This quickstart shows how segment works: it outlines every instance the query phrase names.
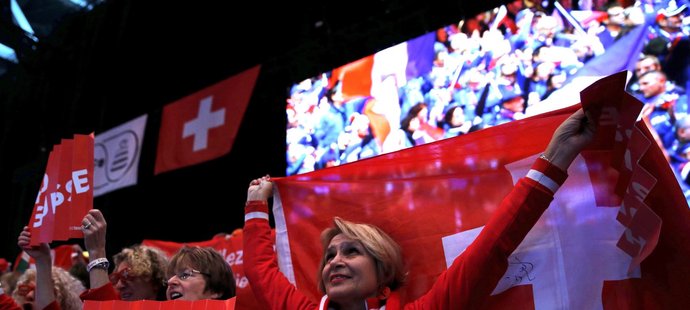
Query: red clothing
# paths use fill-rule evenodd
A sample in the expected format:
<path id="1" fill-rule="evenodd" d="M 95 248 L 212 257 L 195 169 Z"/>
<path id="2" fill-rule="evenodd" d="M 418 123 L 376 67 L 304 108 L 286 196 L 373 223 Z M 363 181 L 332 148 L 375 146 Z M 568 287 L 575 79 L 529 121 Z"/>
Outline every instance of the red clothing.
<path id="1" fill-rule="evenodd" d="M 20 310 L 23 308 L 16 304 L 16 302 L 11 297 L 6 294 L 1 294 L 0 297 L 0 310 Z"/>
<path id="2" fill-rule="evenodd" d="M 484 303 L 506 271 L 508 263 L 507 259 L 521 242 L 551 203 L 554 192 L 567 179 L 567 174 L 543 159 L 537 159 L 527 177 L 521 178 L 510 193 L 505 197 L 496 213 L 488 222 L 475 241 L 458 257 L 448 269 L 441 274 L 432 287 L 425 295 L 403 307 L 398 294 L 393 293 L 386 302 L 385 309 L 459 309 L 476 308 Z M 245 208 L 244 244 L 245 272 L 251 284 L 258 301 L 271 309 L 327 309 L 328 298 L 322 298 L 321 302 L 310 300 L 290 283 L 279 270 L 273 248 L 273 243 L 268 218 L 268 205 L 263 201 L 250 201 Z"/>
<path id="3" fill-rule="evenodd" d="M 111 282 L 109 282 L 104 285 L 100 287 L 93 289 L 89 289 L 81 293 L 80 297 L 82 301 L 86 300 L 101 301 L 116 300 L 120 300 L 119 293 L 115 289 Z"/>
<path id="4" fill-rule="evenodd" d="M 16 304 L 15 300 L 6 294 L 0 294 L 0 310 L 20 310 L 24 309 L 20 306 Z M 57 302 L 58 301 L 53 301 L 53 302 L 42 309 L 43 310 L 61 310 L 61 308 Z"/>

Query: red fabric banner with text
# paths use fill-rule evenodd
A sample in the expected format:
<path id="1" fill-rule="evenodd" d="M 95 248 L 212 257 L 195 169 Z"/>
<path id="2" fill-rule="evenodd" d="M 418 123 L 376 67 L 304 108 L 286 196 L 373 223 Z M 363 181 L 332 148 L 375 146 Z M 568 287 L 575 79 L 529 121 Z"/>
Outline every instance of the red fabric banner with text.
<path id="1" fill-rule="evenodd" d="M 28 225 L 32 233 L 31 245 L 37 245 L 42 242 L 49 243 L 55 240 L 67 240 L 71 238 L 82 238 L 81 223 L 82 218 L 93 206 L 93 193 L 94 139 L 93 135 L 74 135 L 73 139 L 63 139 L 50 153 L 45 173 L 36 199 L 34 208 Z"/>
<path id="2" fill-rule="evenodd" d="M 555 196 L 551 205 L 509 259 L 509 268 L 489 299 L 489 309 L 555 309 L 658 309 L 690 307 L 690 268 L 686 261 L 690 254 L 690 211 L 666 160 L 643 123 L 635 121 L 643 105 L 624 91 L 626 71 L 602 79 L 581 93 L 582 106 L 598 116 L 599 128 L 594 141 L 570 166 L 568 179 Z M 274 212 L 276 225 L 276 244 L 281 270 L 299 289 L 309 294 L 316 300 L 320 299 L 315 276 L 321 254 L 319 238 L 322 229 L 332 226 L 332 218 L 337 215 L 348 220 L 375 224 L 391 235 L 401 246 L 410 277 L 401 292 L 405 300 L 417 298 L 429 289 L 439 274 L 472 242 L 504 197 L 546 147 L 554 131 L 578 106 L 566 108 L 449 139 L 336 167 L 275 180 Z"/>

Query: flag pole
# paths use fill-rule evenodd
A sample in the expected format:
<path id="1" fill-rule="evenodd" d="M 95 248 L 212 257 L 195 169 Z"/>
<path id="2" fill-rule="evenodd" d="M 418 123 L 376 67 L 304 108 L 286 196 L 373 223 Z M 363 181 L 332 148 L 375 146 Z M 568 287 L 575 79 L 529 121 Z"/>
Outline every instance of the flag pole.
<path id="1" fill-rule="evenodd" d="M 584 35 L 587 33 L 584 29 L 574 17 L 558 2 L 554 2 L 555 7 L 558 11 L 574 28 L 579 34 Z"/>

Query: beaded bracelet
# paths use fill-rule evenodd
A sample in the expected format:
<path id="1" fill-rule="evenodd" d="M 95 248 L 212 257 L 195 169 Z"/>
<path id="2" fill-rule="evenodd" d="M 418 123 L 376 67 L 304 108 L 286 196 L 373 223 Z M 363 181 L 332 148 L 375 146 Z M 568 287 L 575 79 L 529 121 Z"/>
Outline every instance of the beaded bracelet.
<path id="1" fill-rule="evenodd" d="M 88 263 L 87 268 L 87 272 L 89 272 L 94 268 L 103 269 L 107 271 L 109 267 L 109 261 L 105 258 L 98 258 Z"/>

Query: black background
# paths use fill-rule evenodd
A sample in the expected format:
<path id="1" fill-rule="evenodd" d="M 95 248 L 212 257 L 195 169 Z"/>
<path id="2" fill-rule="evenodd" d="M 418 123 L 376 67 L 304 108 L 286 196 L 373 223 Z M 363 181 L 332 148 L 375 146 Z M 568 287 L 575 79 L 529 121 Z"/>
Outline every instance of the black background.
<path id="1" fill-rule="evenodd" d="M 230 232 L 243 226 L 243 207 L 249 180 L 262 175 L 284 176 L 285 170 L 285 105 L 289 87 L 296 82 L 431 31 L 507 1 L 380 0 L 316 1 L 167 1 L 109 0 L 90 11 L 70 14 L 56 23 L 49 36 L 41 38 L 35 47 L 17 48 L 20 64 L 10 67 L 0 80 L 1 119 L 0 162 L 2 204 L 0 208 L 1 256 L 13 261 L 19 251 L 15 241 L 23 226 L 27 224 L 49 152 L 54 144 L 77 133 L 102 132 L 144 114 L 149 114 L 139 169 L 139 184 L 95 198 L 94 207 L 102 210 L 108 223 L 108 255 L 148 238 L 180 242 L 208 240 L 216 233 Z M 259 64 L 263 67 L 231 152 L 221 158 L 154 176 L 153 169 L 162 106 Z M 5 7 L 10 1 L 0 1 Z"/>

